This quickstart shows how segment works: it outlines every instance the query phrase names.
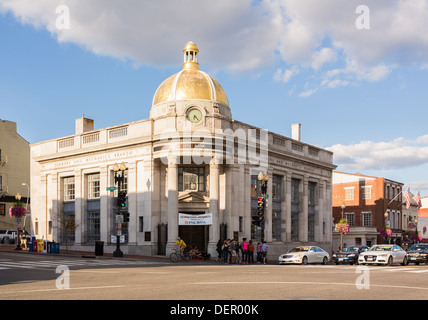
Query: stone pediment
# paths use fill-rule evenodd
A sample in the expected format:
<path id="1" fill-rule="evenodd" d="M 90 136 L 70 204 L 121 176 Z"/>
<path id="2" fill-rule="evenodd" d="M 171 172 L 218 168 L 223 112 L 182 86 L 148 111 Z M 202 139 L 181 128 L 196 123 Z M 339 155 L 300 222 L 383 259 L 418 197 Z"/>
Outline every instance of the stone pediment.
<path id="1" fill-rule="evenodd" d="M 196 192 L 185 192 L 179 194 L 178 199 L 179 202 L 189 203 L 202 202 L 209 202 L 209 198 L 205 196 L 200 193 Z"/>

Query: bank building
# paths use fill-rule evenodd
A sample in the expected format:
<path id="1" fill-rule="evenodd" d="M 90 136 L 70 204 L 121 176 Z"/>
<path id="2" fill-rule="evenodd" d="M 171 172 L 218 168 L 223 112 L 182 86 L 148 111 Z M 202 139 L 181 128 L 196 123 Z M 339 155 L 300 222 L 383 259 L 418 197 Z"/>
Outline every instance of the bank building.
<path id="1" fill-rule="evenodd" d="M 184 61 L 182 70 L 163 81 L 154 94 L 149 118 L 102 129 L 94 129 L 94 121 L 83 116 L 77 119 L 75 135 L 31 144 L 31 174 L 32 232 L 36 237 L 58 242 L 72 250 L 93 251 L 95 241 L 103 241 L 104 252 L 114 252 L 119 233 L 120 249 L 124 254 L 145 255 L 168 255 L 179 236 L 189 245 L 216 256 L 216 245 L 219 240 L 230 239 L 265 240 L 270 246 L 269 253 L 273 258 L 296 245 L 315 244 L 331 252 L 332 230 L 332 172 L 335 167 L 332 152 L 300 141 L 300 124 L 292 124 L 292 138 L 276 134 L 233 119 L 226 92 L 214 78 L 199 69 L 198 57 L 199 51 L 194 42 L 188 42 L 183 50 Z M 72 221 L 76 222 L 71 229 L 63 222 Z M 260 212 L 259 203 L 262 198 L 264 203 Z"/>

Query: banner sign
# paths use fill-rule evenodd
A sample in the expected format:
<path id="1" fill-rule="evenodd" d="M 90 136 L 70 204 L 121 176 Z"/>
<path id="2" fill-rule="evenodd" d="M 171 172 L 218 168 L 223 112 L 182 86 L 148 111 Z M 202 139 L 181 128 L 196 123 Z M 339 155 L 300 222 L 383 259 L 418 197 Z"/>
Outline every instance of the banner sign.
<path id="1" fill-rule="evenodd" d="M 212 225 L 212 213 L 194 215 L 186 213 L 179 213 L 179 225 L 189 226 L 196 225 Z"/>

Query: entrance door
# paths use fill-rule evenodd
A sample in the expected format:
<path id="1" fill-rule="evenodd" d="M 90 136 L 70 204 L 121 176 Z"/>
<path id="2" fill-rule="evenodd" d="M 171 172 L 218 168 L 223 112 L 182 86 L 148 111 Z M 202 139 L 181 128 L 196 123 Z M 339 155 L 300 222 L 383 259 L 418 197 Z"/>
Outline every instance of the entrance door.
<path id="1" fill-rule="evenodd" d="M 197 247 L 201 251 L 207 251 L 208 233 L 208 226 L 179 226 L 179 235 L 182 240 L 188 245 L 192 247 Z"/>

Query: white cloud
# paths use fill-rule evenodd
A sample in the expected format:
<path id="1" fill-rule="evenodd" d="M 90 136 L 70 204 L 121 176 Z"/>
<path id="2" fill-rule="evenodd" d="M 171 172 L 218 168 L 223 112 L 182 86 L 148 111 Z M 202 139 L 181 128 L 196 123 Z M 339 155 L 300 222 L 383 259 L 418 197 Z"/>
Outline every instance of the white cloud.
<path id="1" fill-rule="evenodd" d="M 339 166 L 338 170 L 348 170 L 355 171 L 375 169 L 379 169 L 383 170 L 415 167 L 428 163 L 428 141 L 427 134 L 412 141 L 407 140 L 403 138 L 398 138 L 388 142 L 381 142 L 363 141 L 359 143 L 351 145 L 345 145 L 339 144 L 326 148 L 334 153 L 334 162 Z"/>
<path id="2" fill-rule="evenodd" d="M 337 60 L 338 55 L 336 51 L 330 48 L 321 48 L 321 49 L 313 54 L 312 63 L 312 68 L 316 70 L 320 69 L 325 63 L 329 63 L 334 62 Z"/>
<path id="3" fill-rule="evenodd" d="M 381 0 L 371 1 L 367 4 L 370 9 L 370 30 L 359 30 L 354 24 L 359 15 L 354 10 L 361 4 L 359 0 L 258 0 L 219 0 L 214 2 L 209 0 L 169 0 L 147 1 L 134 0 L 116 1 L 94 0 L 89 1 L 69 0 L 0 0 L 0 12 L 11 12 L 23 23 L 46 29 L 61 43 L 69 42 L 77 44 L 94 53 L 131 61 L 137 65 L 142 64 L 158 66 L 176 66 L 181 59 L 181 49 L 187 41 L 191 40 L 197 43 L 201 51 L 200 63 L 212 69 L 224 69 L 236 72 L 260 69 L 272 65 L 277 61 L 285 65 L 274 77 L 276 81 L 290 82 L 298 72 L 311 69 L 320 75 L 312 80 L 319 83 L 317 89 L 306 90 L 304 96 L 321 88 L 320 83 L 326 80 L 325 87 L 336 88 L 357 81 L 382 81 L 397 67 L 417 64 L 424 70 L 428 64 L 428 35 L 423 30 L 428 30 L 428 0 Z M 58 30 L 55 23 L 57 18 L 55 8 L 61 4 L 70 7 L 71 26 L 70 30 Z"/>
<path id="4" fill-rule="evenodd" d="M 277 82 L 282 82 L 286 83 L 289 82 L 292 77 L 299 73 L 299 69 L 297 66 L 293 66 L 292 68 L 286 70 L 278 69 L 277 70 L 274 75 L 274 81 Z"/>

